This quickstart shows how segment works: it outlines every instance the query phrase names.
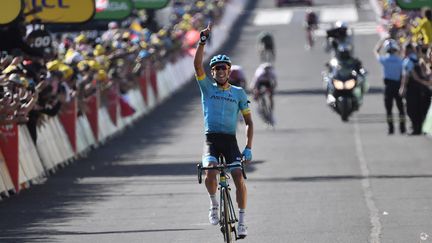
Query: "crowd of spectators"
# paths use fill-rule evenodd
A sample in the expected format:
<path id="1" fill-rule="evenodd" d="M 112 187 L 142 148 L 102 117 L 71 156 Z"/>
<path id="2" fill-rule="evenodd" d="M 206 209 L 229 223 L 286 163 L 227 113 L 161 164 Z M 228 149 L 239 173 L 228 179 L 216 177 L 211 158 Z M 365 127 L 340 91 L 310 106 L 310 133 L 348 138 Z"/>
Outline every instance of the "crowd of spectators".
<path id="1" fill-rule="evenodd" d="M 396 4 L 395 0 L 381 0 L 382 9 L 383 9 L 382 15 L 383 25 L 386 31 L 390 35 L 386 38 L 390 38 L 396 40 L 403 47 L 409 44 L 414 45 L 420 60 L 423 64 L 425 75 L 432 79 L 431 64 L 432 66 L 432 21 L 431 8 L 426 8 L 414 10 L 403 10 Z"/>
<path id="2" fill-rule="evenodd" d="M 383 10 L 382 15 L 383 25 L 385 29 L 384 33 L 389 33 L 385 38 L 389 41 L 395 41 L 396 45 L 401 47 L 399 54 L 403 59 L 402 66 L 401 84 L 399 91 L 399 95 L 405 99 L 407 113 L 412 125 L 412 130 L 411 135 L 418 135 L 423 134 L 422 127 L 430 107 L 432 94 L 432 12 L 431 8 L 425 8 L 417 10 L 404 10 L 399 7 L 394 0 L 381 0 Z M 391 121 L 390 123 L 389 133 L 393 133 Z M 391 112 L 391 102 L 390 104 L 390 114 Z M 404 116 L 402 111 L 401 117 Z M 399 51 L 399 48 L 394 49 Z"/>
<path id="3" fill-rule="evenodd" d="M 58 115 L 66 103 L 77 99 L 79 116 L 86 112 L 86 99 L 98 92 L 104 105 L 103 98 L 105 91 L 115 88 L 120 95 L 124 95 L 131 89 L 137 87 L 139 77 L 143 74 L 145 65 L 151 63 L 153 69 L 160 70 L 169 62 L 173 63 L 184 55 L 188 55 L 190 49 L 197 43 L 199 36 L 198 31 L 207 25 L 208 21 L 216 23 L 220 20 L 225 6 L 228 0 L 213 0 L 211 1 L 174 1 L 169 19 L 169 24 L 162 26 L 154 25 L 146 27 L 145 20 L 149 16 L 144 12 L 137 13 L 132 17 L 122 22 L 109 22 L 107 31 L 83 31 L 76 33 L 52 33 L 52 43 L 49 48 L 39 49 L 32 48 L 26 37 L 33 30 L 44 30 L 45 26 L 40 24 L 34 23 L 26 25 L 23 17 L 6 26 L 0 27 L 0 49 L 1 53 L 0 68 L 0 125 L 16 124 L 26 124 L 35 144 L 37 139 L 37 127 L 43 124 L 46 117 Z"/>

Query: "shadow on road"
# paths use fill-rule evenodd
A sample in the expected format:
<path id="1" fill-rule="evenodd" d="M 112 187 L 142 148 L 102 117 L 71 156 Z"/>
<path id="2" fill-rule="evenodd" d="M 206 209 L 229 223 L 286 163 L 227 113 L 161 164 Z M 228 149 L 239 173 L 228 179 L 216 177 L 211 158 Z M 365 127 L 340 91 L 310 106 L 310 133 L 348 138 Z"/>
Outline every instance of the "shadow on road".
<path id="1" fill-rule="evenodd" d="M 360 112 L 351 118 L 351 122 L 354 121 L 355 121 L 358 123 L 366 124 L 381 123 L 385 123 L 388 121 L 384 112 L 382 114 L 378 113 L 362 113 Z M 397 116 L 399 115 L 394 114 L 394 118 L 396 119 L 397 122 Z"/>
<path id="2" fill-rule="evenodd" d="M 359 175 L 351 175 L 329 176 L 306 176 L 302 177 L 272 178 L 259 178 L 249 180 L 255 182 L 272 182 L 270 183 L 277 182 L 312 182 L 335 181 L 344 181 L 351 180 L 374 179 L 405 179 L 428 178 L 432 178 L 432 174 L 419 174 L 417 175 L 373 175 L 366 177 Z"/>
<path id="3" fill-rule="evenodd" d="M 314 89 L 301 89 L 283 90 L 279 90 L 277 89 L 274 91 L 275 95 L 318 95 L 325 96 L 325 89 L 323 88 L 316 88 Z M 370 87 L 368 92 L 367 95 L 370 94 L 381 94 L 383 93 L 383 89 L 379 87 Z"/>
<path id="4" fill-rule="evenodd" d="M 36 235 L 59 236 L 74 235 L 96 235 L 119 234 L 130 234 L 143 233 L 166 232 L 189 231 L 197 231 L 203 229 L 190 229 L 181 228 L 177 229 L 162 229 L 140 230 L 129 230 L 107 231 L 97 231 L 93 232 L 89 231 L 86 232 L 82 231 L 49 231 L 49 230 L 34 232 L 20 233 L 22 234 L 15 236 L 14 235 L 8 236 L 4 236 L 0 237 L 0 240 L 12 240 L 14 242 L 27 242 L 31 241 L 42 242 L 54 242 L 47 237 L 41 236 L 33 236 Z"/>

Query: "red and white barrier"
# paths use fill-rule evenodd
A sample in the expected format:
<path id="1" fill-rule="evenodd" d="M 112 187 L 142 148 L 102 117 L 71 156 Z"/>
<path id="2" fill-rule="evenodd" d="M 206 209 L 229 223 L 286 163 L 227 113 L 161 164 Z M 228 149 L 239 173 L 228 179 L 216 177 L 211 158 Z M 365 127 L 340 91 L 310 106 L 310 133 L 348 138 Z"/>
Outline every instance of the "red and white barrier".
<path id="1" fill-rule="evenodd" d="M 35 146 L 25 125 L 19 125 L 0 126 L 1 133 L 5 136 L 4 140 L 0 139 L 0 194 L 6 196 L 11 192 L 25 188 L 33 182 L 57 170 L 58 166 L 77 157 L 85 156 L 90 149 L 94 148 L 122 130 L 142 116 L 148 113 L 191 79 L 194 74 L 192 56 L 187 56 L 174 63 L 167 64 L 163 69 L 158 71 L 149 63 L 145 64 L 139 80 L 140 87 L 129 91 L 126 95 L 122 96 L 116 92 L 117 86 L 103 94 L 108 96 L 107 103 L 102 108 L 100 104 L 101 100 L 99 92 L 85 100 L 87 108 L 85 114 L 77 115 L 78 110 L 76 98 L 64 105 L 58 117 L 47 117 L 41 126 L 37 128 L 38 138 Z M 215 38 L 209 46 L 206 53 L 207 57 L 219 49 L 227 37 L 228 31 L 236 18 L 242 10 L 246 2 L 245 0 L 235 0 L 229 2 L 221 25 L 214 28 Z"/>
<path id="2" fill-rule="evenodd" d="M 5 159 L 2 153 L 0 151 L 0 193 L 1 193 L 5 196 L 9 196 L 9 192 L 12 191 L 14 192 L 15 190 L 12 179 L 11 179 L 8 167 L 7 166 Z"/>
<path id="3" fill-rule="evenodd" d="M 39 156 L 36 148 L 31 138 L 28 130 L 26 126 L 21 125 L 18 129 L 19 129 L 19 163 L 23 165 L 24 169 L 29 171 L 28 175 L 30 180 L 34 180 L 45 176 L 45 171 Z"/>

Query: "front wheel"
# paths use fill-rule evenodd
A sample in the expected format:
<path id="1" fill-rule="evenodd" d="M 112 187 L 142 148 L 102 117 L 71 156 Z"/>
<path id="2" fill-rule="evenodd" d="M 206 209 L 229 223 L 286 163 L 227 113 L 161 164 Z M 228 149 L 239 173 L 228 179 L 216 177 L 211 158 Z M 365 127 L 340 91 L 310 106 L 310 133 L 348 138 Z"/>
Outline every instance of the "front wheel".
<path id="1" fill-rule="evenodd" d="M 230 212 L 228 194 L 227 188 L 221 188 L 221 211 L 220 216 L 221 230 L 223 233 L 224 237 L 224 241 L 228 243 L 234 242 L 235 238 L 234 232 L 232 229 L 230 219 Z"/>
<path id="2" fill-rule="evenodd" d="M 338 107 L 337 107 L 341 117 L 342 121 L 347 122 L 352 111 L 352 100 L 347 98 L 342 98 L 338 104 Z"/>
<path id="3" fill-rule="evenodd" d="M 265 123 L 270 124 L 268 125 L 273 125 L 272 113 L 270 97 L 269 98 L 269 94 L 265 93 L 262 93 L 260 99 L 259 105 L 260 113 Z"/>
<path id="4" fill-rule="evenodd" d="M 314 30 L 309 29 L 312 27 L 308 27 L 308 29 L 306 31 L 306 36 L 308 44 L 308 47 L 311 48 L 314 46 L 314 40 L 313 33 L 312 31 Z"/>

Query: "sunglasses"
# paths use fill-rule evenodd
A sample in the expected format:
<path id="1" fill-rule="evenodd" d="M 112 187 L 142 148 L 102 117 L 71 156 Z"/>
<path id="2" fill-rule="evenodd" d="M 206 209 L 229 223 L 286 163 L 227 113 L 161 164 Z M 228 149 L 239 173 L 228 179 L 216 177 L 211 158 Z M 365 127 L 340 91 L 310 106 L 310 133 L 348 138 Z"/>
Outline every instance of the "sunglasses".
<path id="1" fill-rule="evenodd" d="M 217 70 L 216 71 L 220 70 L 224 70 L 224 71 L 228 69 L 228 67 L 224 65 L 221 65 L 213 67 L 213 70 Z"/>

